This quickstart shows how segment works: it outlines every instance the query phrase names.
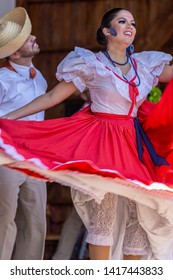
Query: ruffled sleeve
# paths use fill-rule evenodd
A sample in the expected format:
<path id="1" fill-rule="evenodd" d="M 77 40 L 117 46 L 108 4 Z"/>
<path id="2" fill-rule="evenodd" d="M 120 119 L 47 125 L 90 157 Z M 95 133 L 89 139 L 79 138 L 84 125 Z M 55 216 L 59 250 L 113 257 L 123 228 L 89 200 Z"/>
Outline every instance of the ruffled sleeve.
<path id="1" fill-rule="evenodd" d="M 94 72 L 92 62 L 94 54 L 90 51 L 82 48 L 76 47 L 74 51 L 70 52 L 62 61 L 58 66 L 57 68 L 56 77 L 59 81 L 64 80 L 67 82 L 71 82 L 71 80 L 80 92 L 83 92 L 93 80 Z"/>
<path id="2" fill-rule="evenodd" d="M 143 51 L 145 52 L 136 53 L 132 55 L 136 60 L 139 65 L 140 63 L 141 68 L 145 69 L 148 72 L 153 76 L 153 86 L 156 86 L 158 83 L 158 78 L 162 72 L 166 64 L 170 64 L 168 63 L 172 60 L 172 56 L 163 52 L 155 51 Z"/>

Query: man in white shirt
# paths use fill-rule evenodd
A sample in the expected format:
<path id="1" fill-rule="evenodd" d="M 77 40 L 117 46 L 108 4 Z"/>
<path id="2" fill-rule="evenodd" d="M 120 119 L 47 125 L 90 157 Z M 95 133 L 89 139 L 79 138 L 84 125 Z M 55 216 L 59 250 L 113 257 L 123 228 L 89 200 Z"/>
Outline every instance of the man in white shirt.
<path id="1" fill-rule="evenodd" d="M 20 260 L 43 259 L 46 231 L 46 203 L 47 197 L 46 184 L 41 181 L 33 179 L 15 170 L 0 166 L 0 171 L 0 259 L 5 260 L 15 259 Z M 7 58 L 4 64 L 0 71 L 0 116 L 5 114 L 26 104 L 38 96 L 45 93 L 47 88 L 47 84 L 40 71 L 35 68 L 32 63 L 33 58 L 40 50 L 35 36 L 31 35 L 31 22 L 25 9 L 21 7 L 17 7 L 0 18 L 0 59 Z M 44 112 L 41 112 L 24 118 L 24 120 L 35 120 L 40 121 L 44 119 Z"/>

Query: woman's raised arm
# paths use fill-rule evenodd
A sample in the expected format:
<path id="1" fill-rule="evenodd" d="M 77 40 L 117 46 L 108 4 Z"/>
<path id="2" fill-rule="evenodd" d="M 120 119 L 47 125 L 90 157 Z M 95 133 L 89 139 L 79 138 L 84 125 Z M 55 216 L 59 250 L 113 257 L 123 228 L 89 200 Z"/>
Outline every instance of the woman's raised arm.
<path id="1" fill-rule="evenodd" d="M 73 83 L 74 82 L 65 83 L 67 82 L 63 81 L 59 83 L 54 87 L 54 88 L 45 94 L 42 95 L 36 98 L 32 101 L 26 105 L 18 109 L 8 113 L 0 118 L 15 119 L 19 119 L 29 115 L 35 114 L 36 113 L 50 108 L 54 106 L 55 105 L 60 103 L 66 99 L 76 91 L 77 89 Z"/>
<path id="2" fill-rule="evenodd" d="M 159 81 L 161 82 L 168 83 L 172 78 L 173 80 L 173 65 L 166 65 L 163 70 L 160 76 L 159 77 Z"/>

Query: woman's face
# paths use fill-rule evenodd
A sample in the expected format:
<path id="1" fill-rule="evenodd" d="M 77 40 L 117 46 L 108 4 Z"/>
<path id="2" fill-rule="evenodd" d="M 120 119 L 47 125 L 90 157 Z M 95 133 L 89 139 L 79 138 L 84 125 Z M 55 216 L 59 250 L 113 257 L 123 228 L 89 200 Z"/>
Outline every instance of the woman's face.
<path id="1" fill-rule="evenodd" d="M 113 36 L 120 42 L 125 43 L 128 45 L 130 45 L 134 40 L 136 33 L 135 21 L 131 13 L 125 10 L 121 10 L 111 22 L 111 27 L 117 32 L 117 36 Z"/>

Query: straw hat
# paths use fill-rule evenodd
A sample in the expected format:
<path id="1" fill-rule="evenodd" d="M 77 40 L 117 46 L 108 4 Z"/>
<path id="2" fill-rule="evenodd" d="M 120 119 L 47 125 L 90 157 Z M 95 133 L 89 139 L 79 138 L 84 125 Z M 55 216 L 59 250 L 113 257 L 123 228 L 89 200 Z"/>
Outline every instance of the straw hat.
<path id="1" fill-rule="evenodd" d="M 11 11 L 7 13 L 2 17 L 0 19 L 0 59 L 7 57 L 11 55 L 21 47 L 25 42 L 29 36 L 30 35 L 32 26 L 31 27 L 31 22 L 28 15 L 26 11 L 23 7 L 16 7 Z"/>

